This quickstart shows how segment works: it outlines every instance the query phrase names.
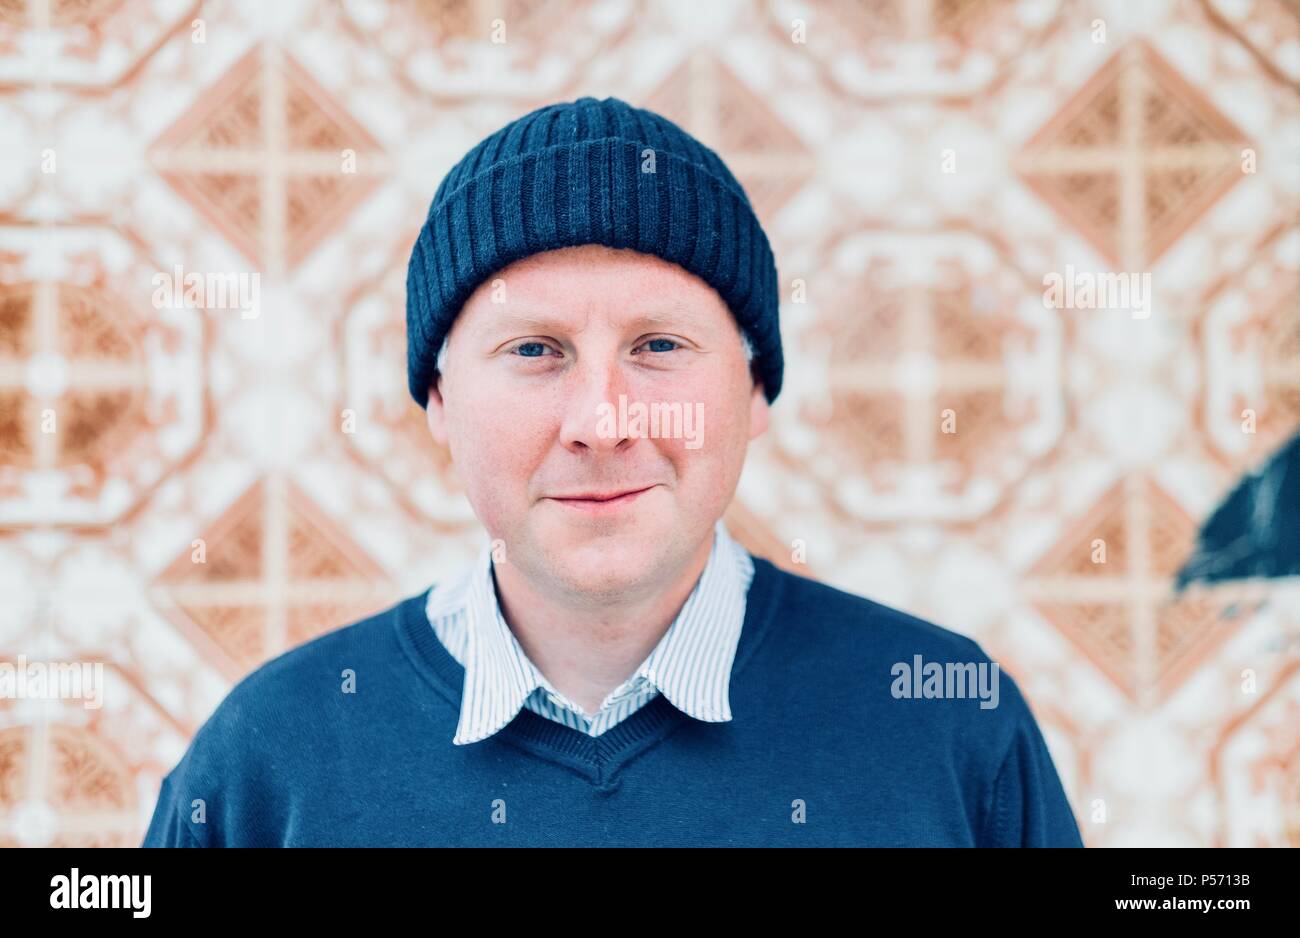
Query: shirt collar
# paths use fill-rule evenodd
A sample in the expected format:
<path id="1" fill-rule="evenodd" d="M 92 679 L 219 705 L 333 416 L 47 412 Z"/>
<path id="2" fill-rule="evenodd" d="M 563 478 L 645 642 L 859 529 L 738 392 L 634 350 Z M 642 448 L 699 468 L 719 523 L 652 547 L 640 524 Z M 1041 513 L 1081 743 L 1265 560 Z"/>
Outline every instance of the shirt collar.
<path id="1" fill-rule="evenodd" d="M 748 574 L 752 576 L 752 562 L 746 550 L 731 537 L 721 518 L 715 526 L 713 543 L 706 566 L 672 625 L 631 677 L 612 693 L 620 694 L 640 677 L 651 684 L 681 711 L 703 722 L 730 722 L 729 687 L 732 666 L 743 623 Z M 459 721 L 453 743 L 461 745 L 487 738 L 511 722 L 536 688 L 557 692 L 525 654 L 505 621 L 498 603 L 493 576 L 491 543 L 483 545 L 472 568 L 465 597 L 466 631 L 465 677 Z"/>

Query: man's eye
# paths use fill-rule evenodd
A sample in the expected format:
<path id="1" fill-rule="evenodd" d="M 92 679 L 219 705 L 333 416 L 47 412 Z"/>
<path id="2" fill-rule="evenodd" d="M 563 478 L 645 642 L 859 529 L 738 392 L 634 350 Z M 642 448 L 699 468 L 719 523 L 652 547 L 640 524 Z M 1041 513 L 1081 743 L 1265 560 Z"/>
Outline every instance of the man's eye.
<path id="1" fill-rule="evenodd" d="M 642 344 L 648 346 L 655 343 L 665 343 L 672 346 L 680 347 L 680 345 L 673 340 L 665 338 L 653 338 Z M 664 352 L 670 352 L 676 349 L 671 348 L 664 348 L 661 347 L 652 349 L 652 351 L 663 353 Z"/>
<path id="2" fill-rule="evenodd" d="M 540 357 L 544 357 L 544 353 L 548 346 L 541 342 L 535 341 L 531 341 L 521 343 L 513 348 L 513 352 L 518 354 L 522 357 L 535 358 Z"/>

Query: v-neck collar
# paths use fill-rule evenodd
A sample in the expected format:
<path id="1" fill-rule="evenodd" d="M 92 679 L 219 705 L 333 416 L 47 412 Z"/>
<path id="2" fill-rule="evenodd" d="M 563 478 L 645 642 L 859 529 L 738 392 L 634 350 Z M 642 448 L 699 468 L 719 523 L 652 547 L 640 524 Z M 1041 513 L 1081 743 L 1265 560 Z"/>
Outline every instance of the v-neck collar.
<path id="1" fill-rule="evenodd" d="M 661 694 L 596 738 L 523 708 L 493 739 L 500 739 L 544 759 L 567 766 L 601 788 L 609 784 L 623 765 L 690 719 Z M 399 603 L 395 624 L 401 646 L 426 680 L 459 711 L 466 669 L 440 643 L 424 612 L 430 588 Z M 744 621 L 732 668 L 732 686 L 770 627 L 779 602 L 783 573 L 768 560 L 751 554 L 755 569 L 747 596 Z"/>
<path id="2" fill-rule="evenodd" d="M 485 543 L 463 581 L 454 582 L 445 594 L 441 587 L 431 592 L 426 614 L 443 645 L 466 669 L 454 745 L 469 745 L 496 734 L 524 708 L 597 737 L 660 693 L 680 711 L 703 722 L 731 721 L 728 688 L 753 572 L 751 556 L 730 534 L 721 518 L 716 522 L 709 556 L 700 576 L 670 626 L 633 673 L 614 691 L 639 698 L 635 706 L 602 707 L 588 715 L 552 685 L 530 658 L 505 620 L 499 601 L 491 545 Z M 436 610 L 441 598 L 448 605 Z"/>

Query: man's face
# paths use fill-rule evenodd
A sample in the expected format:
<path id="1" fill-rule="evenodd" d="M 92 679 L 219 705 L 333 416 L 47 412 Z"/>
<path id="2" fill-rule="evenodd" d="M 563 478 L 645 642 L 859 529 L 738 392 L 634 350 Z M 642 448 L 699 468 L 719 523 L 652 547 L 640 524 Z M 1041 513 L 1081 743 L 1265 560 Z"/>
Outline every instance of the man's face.
<path id="1" fill-rule="evenodd" d="M 475 513 L 493 539 L 503 539 L 507 558 L 540 587 L 562 592 L 613 596 L 652 587 L 678 573 L 699 551 L 734 494 L 750 439 L 767 429 L 768 413 L 762 386 L 751 377 L 738 326 L 718 294 L 701 279 L 658 257 L 593 244 L 530 255 L 488 279 L 467 301 L 451 330 L 444 370 L 430 389 L 427 416 L 433 437 L 448 446 Z M 664 419 L 656 432 L 649 419 L 653 409 L 674 403 L 683 420 Z M 641 493 L 602 504 L 573 497 L 636 491 Z M 644 433 L 632 434 L 637 404 L 646 408 Z M 620 426 L 620 395 L 628 424 Z"/>

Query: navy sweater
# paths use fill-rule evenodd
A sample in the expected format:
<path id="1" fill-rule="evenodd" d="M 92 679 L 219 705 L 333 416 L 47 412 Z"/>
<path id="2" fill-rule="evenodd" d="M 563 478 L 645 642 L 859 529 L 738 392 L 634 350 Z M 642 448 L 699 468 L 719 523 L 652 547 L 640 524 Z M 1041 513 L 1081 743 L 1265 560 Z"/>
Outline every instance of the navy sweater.
<path id="1" fill-rule="evenodd" d="M 1076 822 L 1035 719 L 1011 677 L 1002 671 L 996 708 L 968 697 L 900 697 L 897 662 L 991 662 L 976 642 L 918 618 L 784 570 L 757 556 L 730 688 L 732 721 L 706 724 L 681 713 L 662 695 L 595 739 L 524 709 L 499 734 L 471 745 L 453 747 L 464 670 L 438 641 L 424 613 L 427 590 L 369 618 L 328 633 L 267 663 L 239 682 L 200 729 L 181 760 L 165 778 L 144 846 L 594 846 L 726 845 L 959 846 L 1083 846 Z"/>

